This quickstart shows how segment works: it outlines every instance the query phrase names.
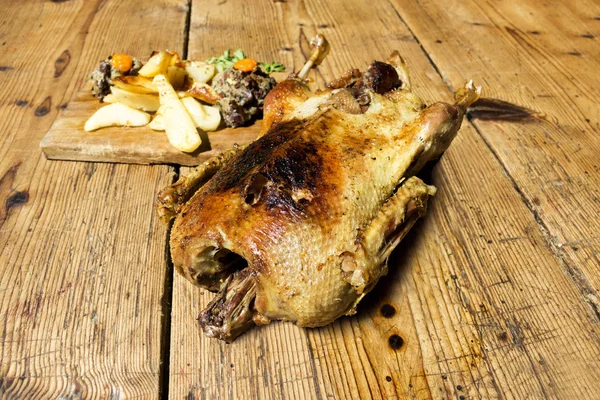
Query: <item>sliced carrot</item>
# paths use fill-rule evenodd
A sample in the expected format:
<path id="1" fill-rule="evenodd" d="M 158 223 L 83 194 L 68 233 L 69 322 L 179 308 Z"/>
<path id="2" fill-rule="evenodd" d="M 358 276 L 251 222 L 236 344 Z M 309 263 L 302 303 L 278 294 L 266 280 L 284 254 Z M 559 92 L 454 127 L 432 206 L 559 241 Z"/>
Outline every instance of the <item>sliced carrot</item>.
<path id="1" fill-rule="evenodd" d="M 126 54 L 117 53 L 112 56 L 110 63 L 116 69 L 117 69 L 123 73 L 126 73 L 130 71 L 133 65 L 133 61 L 132 57 Z"/>
<path id="2" fill-rule="evenodd" d="M 235 69 L 245 72 L 249 72 L 253 71 L 256 67 L 257 66 L 257 62 L 255 59 L 251 58 L 246 58 L 241 60 L 240 60 L 235 63 L 234 66 Z"/>

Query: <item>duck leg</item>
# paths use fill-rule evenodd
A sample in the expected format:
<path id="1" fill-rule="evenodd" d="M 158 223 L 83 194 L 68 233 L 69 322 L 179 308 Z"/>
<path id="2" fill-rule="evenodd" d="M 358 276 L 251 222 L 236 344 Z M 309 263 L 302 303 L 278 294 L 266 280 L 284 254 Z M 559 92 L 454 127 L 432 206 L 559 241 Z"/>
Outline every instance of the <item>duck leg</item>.
<path id="1" fill-rule="evenodd" d="M 376 284 L 380 277 L 387 274 L 387 260 L 392 251 L 406 235 L 418 219 L 426 214 L 428 197 L 435 195 L 435 187 L 427 185 L 420 179 L 416 177 L 411 177 L 403 183 L 397 191 L 383 206 L 371 222 L 357 237 L 358 249 L 354 252 L 347 252 L 342 255 L 342 268 L 344 279 L 353 286 L 358 293 L 364 295 Z M 362 296 L 356 301 L 355 306 L 360 300 Z"/>
<path id="2" fill-rule="evenodd" d="M 215 337 L 230 343 L 237 337 L 245 331 L 254 325 L 253 318 L 255 313 L 254 308 L 254 300 L 256 296 L 257 287 L 256 280 L 251 270 L 246 268 L 231 275 L 223 285 L 221 289 L 215 297 L 208 305 L 206 309 L 200 313 L 198 320 L 199 324 L 208 337 Z"/>

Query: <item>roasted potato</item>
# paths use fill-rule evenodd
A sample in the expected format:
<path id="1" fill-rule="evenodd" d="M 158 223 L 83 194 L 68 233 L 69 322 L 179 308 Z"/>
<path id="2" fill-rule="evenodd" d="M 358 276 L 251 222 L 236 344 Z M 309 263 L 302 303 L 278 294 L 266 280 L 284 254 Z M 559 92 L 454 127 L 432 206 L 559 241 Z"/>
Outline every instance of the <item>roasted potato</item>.
<path id="1" fill-rule="evenodd" d="M 209 81 L 216 74 L 216 69 L 214 65 L 203 62 L 186 60 L 184 62 L 185 68 L 189 76 L 196 82 L 205 83 Z"/>
<path id="2" fill-rule="evenodd" d="M 202 105 L 198 101 L 191 97 L 186 97 L 181 99 L 181 101 L 192 119 L 196 127 L 208 132 L 215 131 L 220 126 L 221 118 L 219 110 L 215 107 Z M 161 106 L 156 113 L 149 125 L 150 128 L 157 131 L 165 131 L 165 120 L 163 112 L 163 106 Z"/>
<path id="3" fill-rule="evenodd" d="M 96 111 L 86 122 L 84 126 L 85 131 L 92 131 L 100 128 L 112 126 L 143 126 L 148 124 L 150 120 L 150 115 L 142 111 L 132 108 L 120 103 L 115 103 L 103 107 Z"/>
<path id="4" fill-rule="evenodd" d="M 158 131 L 163 131 L 165 130 L 163 109 L 162 105 L 156 112 L 151 122 L 150 122 L 148 126 L 153 130 Z"/>
<path id="5" fill-rule="evenodd" d="M 215 104 L 219 101 L 221 97 L 219 95 L 209 84 L 200 82 L 194 82 L 192 86 L 186 91 L 189 95 L 197 99 L 210 104 Z"/>
<path id="6" fill-rule="evenodd" d="M 181 101 L 192 118 L 196 127 L 208 132 L 210 131 L 214 131 L 219 127 L 221 120 L 221 116 L 219 110 L 215 107 L 201 105 L 196 99 L 190 97 L 181 98 Z"/>
<path id="7" fill-rule="evenodd" d="M 172 55 L 169 65 L 172 66 L 181 66 L 181 62 L 182 62 L 181 58 L 177 52 L 166 50 Z"/>
<path id="8" fill-rule="evenodd" d="M 169 66 L 167 69 L 166 77 L 169 82 L 173 87 L 175 89 L 180 89 L 183 85 L 186 79 L 187 73 L 185 69 L 177 66 Z"/>
<path id="9" fill-rule="evenodd" d="M 139 109 L 145 111 L 153 112 L 157 110 L 160 106 L 160 102 L 159 97 L 154 95 L 146 94 L 135 93 L 124 90 L 114 86 L 111 88 L 111 92 L 117 102 L 121 103 L 130 107 Z"/>
<path id="10" fill-rule="evenodd" d="M 159 90 L 160 104 L 162 108 L 161 112 L 164 116 L 164 125 L 167 136 L 171 144 L 176 148 L 185 152 L 191 152 L 197 149 L 201 145 L 201 140 L 191 116 L 190 115 L 177 94 L 164 75 L 158 74 L 153 81 Z"/>
<path id="11" fill-rule="evenodd" d="M 108 103 L 113 104 L 111 103 L 116 103 L 117 101 L 112 93 L 110 93 L 105 96 L 104 97 L 102 100 L 103 103 Z"/>
<path id="12" fill-rule="evenodd" d="M 156 76 L 160 74 L 165 74 L 170 63 L 172 56 L 169 52 L 163 50 L 153 55 L 143 66 L 137 73 L 141 76 L 151 78 Z"/>
<path id="13" fill-rule="evenodd" d="M 117 87 L 124 90 L 135 93 L 144 94 L 152 94 L 157 95 L 158 91 L 156 87 L 152 82 L 152 79 L 146 77 L 140 76 L 127 75 L 125 76 L 120 76 L 113 79 L 113 84 Z"/>

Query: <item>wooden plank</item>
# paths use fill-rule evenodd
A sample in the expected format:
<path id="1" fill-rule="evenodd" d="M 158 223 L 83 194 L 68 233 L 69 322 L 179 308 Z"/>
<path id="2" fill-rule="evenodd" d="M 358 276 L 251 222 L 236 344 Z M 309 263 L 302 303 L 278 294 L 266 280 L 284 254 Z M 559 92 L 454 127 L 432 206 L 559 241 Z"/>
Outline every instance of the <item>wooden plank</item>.
<path id="1" fill-rule="evenodd" d="M 475 126 L 515 182 L 529 207 L 544 227 L 546 240 L 563 263 L 563 267 L 580 289 L 582 299 L 590 305 L 589 312 L 600 321 L 600 266 L 598 234 L 600 230 L 600 181 L 598 157 L 600 143 L 597 139 L 600 132 L 600 78 L 596 72 L 600 66 L 600 48 L 597 43 L 600 36 L 600 3 L 592 1 L 545 3 L 537 1 L 521 2 L 482 3 L 474 1 L 454 1 L 450 4 L 431 1 L 393 0 L 394 5 L 430 55 L 448 84 L 456 87 L 468 76 L 483 84 L 487 95 L 525 106 L 540 113 L 544 116 L 525 125 L 494 121 L 475 121 Z"/>
<path id="2" fill-rule="evenodd" d="M 29 2 L 2 1 L 2 33 L 0 114 L 0 251 L 0 398 L 158 398 L 160 384 L 161 322 L 161 299 L 166 271 L 164 259 L 165 231 L 153 217 L 153 201 L 157 189 L 170 181 L 169 167 L 144 167 L 47 161 L 39 149 L 39 142 L 65 104 L 82 84 L 97 61 L 116 50 L 145 54 L 155 48 L 182 48 L 187 7 L 185 1 L 123 1 Z"/>
<path id="3" fill-rule="evenodd" d="M 547 246 L 540 228 L 496 159 L 471 125 L 466 124 L 455 142 L 428 179 L 440 188 L 428 215 L 390 260 L 390 275 L 368 297 L 355 317 L 342 319 L 324 328 L 304 330 L 282 322 L 252 330 L 230 345 L 203 336 L 194 319 L 213 296 L 191 286 L 179 276 L 175 277 L 171 332 L 170 393 L 173 398 L 384 398 L 500 398 L 589 397 L 598 391 L 598 343 L 579 293 Z M 385 57 L 397 47 L 407 59 L 418 92 L 427 102 L 451 99 L 448 90 L 412 35 L 390 6 L 379 2 L 263 2 L 259 7 L 235 0 L 210 7 L 206 2 L 193 1 L 189 53 L 211 51 L 217 53 L 226 47 L 240 47 L 262 58 L 273 58 L 297 67 L 305 59 L 300 54 L 306 51 L 306 39 L 318 31 L 325 33 L 332 44 L 332 51 L 315 77 L 317 81 L 333 77 L 353 66 L 364 67 L 368 62 Z"/>
<path id="4" fill-rule="evenodd" d="M 104 105 L 91 95 L 91 84 L 86 84 L 69 104 L 64 112 L 55 122 L 42 141 L 40 146 L 48 159 L 145 164 L 178 164 L 192 166 L 200 164 L 215 155 L 237 144 L 243 145 L 248 143 L 260 132 L 260 122 L 250 126 L 236 129 L 226 128 L 211 133 L 201 132 L 203 143 L 194 153 L 182 152 L 171 146 L 164 132 L 153 131 L 148 127 L 126 128 L 120 127 L 106 128 L 91 132 L 83 131 L 84 124 L 95 111 Z"/>

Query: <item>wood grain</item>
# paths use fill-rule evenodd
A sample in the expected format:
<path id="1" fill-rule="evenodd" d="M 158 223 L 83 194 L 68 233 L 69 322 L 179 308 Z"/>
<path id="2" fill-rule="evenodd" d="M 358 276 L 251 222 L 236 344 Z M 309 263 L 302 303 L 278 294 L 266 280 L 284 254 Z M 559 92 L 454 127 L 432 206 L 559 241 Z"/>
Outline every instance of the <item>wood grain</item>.
<path id="1" fill-rule="evenodd" d="M 158 398 L 161 363 L 161 298 L 166 270 L 164 257 L 165 231 L 153 217 L 154 193 L 171 180 L 169 167 L 144 167 L 46 161 L 38 143 L 67 102 L 80 87 L 97 61 L 118 49 L 140 56 L 156 48 L 182 49 L 187 6 L 184 1 L 72 1 L 62 2 L 2 2 L 0 9 L 2 50 L 0 57 L 2 88 L 0 95 L 0 298 L 0 399 Z"/>
<path id="2" fill-rule="evenodd" d="M 79 92 L 96 61 L 119 49 L 144 59 L 155 48 L 185 49 L 187 0 L 140 1 L 103 0 L 88 2 L 74 0 L 43 2 L 0 2 L 0 329 L 0 398 L 158 398 L 162 387 L 164 398 L 419 398 L 595 398 L 600 391 L 600 341 L 598 325 L 598 169 L 595 160 L 599 122 L 597 68 L 600 6 L 588 0 L 571 5 L 564 2 L 446 2 L 395 0 L 391 2 L 241 1 L 214 2 L 191 0 L 189 56 L 203 58 L 237 46 L 265 61 L 278 60 L 297 70 L 308 53 L 308 39 L 318 31 L 326 34 L 333 46 L 330 56 L 311 76 L 318 85 L 351 67 L 361 67 L 397 48 L 406 56 L 418 93 L 428 102 L 451 99 L 451 91 L 469 77 L 484 85 L 486 95 L 526 106 L 544 116 L 526 124 L 476 120 L 465 124 L 452 148 L 424 178 L 440 188 L 427 216 L 403 242 L 390 261 L 390 273 L 361 304 L 358 315 L 321 328 L 306 330 L 281 322 L 253 330 L 229 345 L 204 337 L 194 319 L 212 296 L 175 275 L 172 302 L 165 256 L 165 229 L 157 224 L 152 210 L 155 193 L 172 179 L 169 167 L 59 162 L 46 161 L 38 145 L 59 114 L 68 115 L 67 102 Z"/>
<path id="3" fill-rule="evenodd" d="M 474 121 L 475 125 L 518 188 L 528 206 L 545 230 L 545 238 L 581 292 L 581 297 L 590 307 L 588 311 L 600 322 L 600 267 L 598 233 L 600 229 L 600 181 L 598 157 L 600 143 L 597 138 L 600 133 L 600 78 L 596 72 L 600 66 L 600 48 L 597 41 L 600 36 L 600 3 L 592 1 L 546 3 L 537 1 L 488 3 L 469 1 L 453 1 L 443 4 L 432 1 L 393 0 L 395 7 L 418 38 L 449 85 L 456 88 L 467 76 L 484 85 L 486 95 L 528 107 L 540 113 L 541 117 L 527 124 L 514 124 L 492 121 Z"/>
<path id="4" fill-rule="evenodd" d="M 257 136 L 260 129 L 259 121 L 247 127 L 234 129 L 226 128 L 211 133 L 201 132 L 203 143 L 194 153 L 184 153 L 171 146 L 165 133 L 154 131 L 147 127 L 128 128 L 120 127 L 105 128 L 90 132 L 83 131 L 84 124 L 95 111 L 104 105 L 91 95 L 91 85 L 87 83 L 69 104 L 64 112 L 55 122 L 41 142 L 41 148 L 48 159 L 143 164 L 174 164 L 195 166 L 236 144 L 244 145 L 249 143 Z"/>
<path id="5" fill-rule="evenodd" d="M 194 288 L 177 275 L 174 285 L 169 388 L 174 398 L 402 398 L 590 398 L 600 390 L 598 333 L 578 290 L 546 243 L 545 234 L 496 158 L 471 124 L 466 123 L 455 143 L 427 178 L 440 188 L 428 215 L 396 252 L 390 263 L 390 275 L 365 300 L 355 317 L 342 319 L 324 328 L 304 330 L 282 322 L 252 330 L 230 345 L 203 336 L 194 319 L 213 295 Z M 386 3 L 294 1 L 263 3 L 256 7 L 241 1 L 230 1 L 209 7 L 207 2 L 193 1 L 190 37 L 190 54 L 222 51 L 223 47 L 241 48 L 262 58 L 273 58 L 297 67 L 303 62 L 307 38 L 319 31 L 326 34 L 333 49 L 321 68 L 312 75 L 317 82 L 330 79 L 351 67 L 364 67 L 370 60 L 384 58 L 394 49 L 399 49 L 408 61 L 418 94 L 428 102 L 451 99 L 446 85 L 402 19 Z"/>

